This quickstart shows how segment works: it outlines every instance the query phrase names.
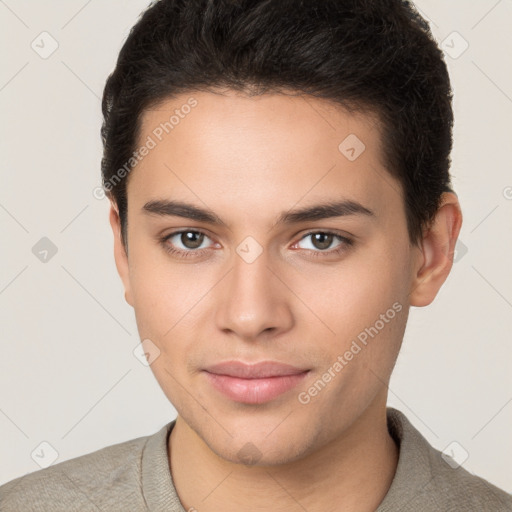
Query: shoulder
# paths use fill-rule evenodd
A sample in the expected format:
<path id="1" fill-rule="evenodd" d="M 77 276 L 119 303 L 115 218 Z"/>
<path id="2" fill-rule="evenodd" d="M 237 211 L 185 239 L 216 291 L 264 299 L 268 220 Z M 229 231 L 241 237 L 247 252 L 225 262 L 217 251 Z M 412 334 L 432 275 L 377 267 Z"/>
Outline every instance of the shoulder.
<path id="1" fill-rule="evenodd" d="M 388 408 L 388 427 L 392 435 L 400 446 L 399 460 L 395 476 L 387 496 L 379 508 L 378 512 L 390 511 L 399 508 L 405 510 L 421 510 L 425 512 L 443 510 L 449 511 L 512 512 L 512 496 L 484 479 L 469 472 L 445 454 L 433 447 L 409 421 L 403 413 L 394 409 Z"/>
<path id="2" fill-rule="evenodd" d="M 142 453 L 148 440 L 162 433 L 166 427 L 154 434 L 111 445 L 95 451 L 25 475 L 10 481 L 0 487 L 0 512 L 31 511 L 81 511 L 116 510 L 124 504 L 132 506 L 140 503 L 140 507 L 134 506 L 132 510 L 144 510 L 143 499 L 140 490 Z"/>
<path id="3" fill-rule="evenodd" d="M 431 470 L 432 480 L 424 492 L 434 498 L 434 501 L 449 510 L 507 512 L 512 512 L 512 496 L 483 478 L 469 472 L 461 466 L 452 461 L 453 466 L 446 462 L 447 457 L 439 451 L 431 447 Z"/>

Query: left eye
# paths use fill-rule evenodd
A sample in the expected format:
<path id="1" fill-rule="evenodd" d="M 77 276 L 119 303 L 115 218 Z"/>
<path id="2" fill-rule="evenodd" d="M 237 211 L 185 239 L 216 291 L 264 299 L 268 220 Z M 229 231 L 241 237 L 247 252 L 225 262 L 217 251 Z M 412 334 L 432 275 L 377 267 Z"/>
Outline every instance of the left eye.
<path id="1" fill-rule="evenodd" d="M 344 244 L 344 243 L 349 244 L 350 240 L 337 234 L 329 232 L 313 232 L 305 235 L 298 243 L 299 244 L 303 241 L 309 239 L 311 240 L 310 247 L 301 247 L 299 248 L 324 251 L 330 248 L 333 242 L 333 240 L 337 238 L 340 242 L 337 247 Z"/>

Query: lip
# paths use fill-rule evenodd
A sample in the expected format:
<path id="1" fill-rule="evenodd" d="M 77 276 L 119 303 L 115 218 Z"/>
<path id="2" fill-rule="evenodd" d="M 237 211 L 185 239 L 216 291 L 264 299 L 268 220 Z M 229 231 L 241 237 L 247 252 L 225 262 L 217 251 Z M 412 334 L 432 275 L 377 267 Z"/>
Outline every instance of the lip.
<path id="1" fill-rule="evenodd" d="M 239 361 L 233 360 L 216 364 L 205 368 L 205 371 L 213 374 L 222 375 L 247 379 L 258 379 L 272 377 L 278 377 L 301 374 L 309 369 L 300 368 L 287 364 L 271 361 L 263 361 L 256 363 L 246 363 Z"/>
<path id="2" fill-rule="evenodd" d="M 298 385 L 309 372 L 309 369 L 302 369 L 286 364 L 270 361 L 264 361 L 253 364 L 249 364 L 238 361 L 229 361 L 210 366 L 204 370 L 205 375 L 212 386 L 232 400 L 243 403 L 252 404 L 260 404 L 268 402 Z"/>

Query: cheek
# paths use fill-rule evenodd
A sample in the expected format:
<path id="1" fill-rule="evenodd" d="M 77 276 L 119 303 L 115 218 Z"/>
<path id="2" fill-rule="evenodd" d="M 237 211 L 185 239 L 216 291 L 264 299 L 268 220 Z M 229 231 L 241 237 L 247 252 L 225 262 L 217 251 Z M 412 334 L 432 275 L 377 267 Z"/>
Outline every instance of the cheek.
<path id="1" fill-rule="evenodd" d="M 402 309 L 406 309 L 405 299 L 407 298 L 407 263 L 408 253 L 405 244 L 401 249 L 399 243 L 387 244 L 382 240 L 375 240 L 370 247 L 361 248 L 339 263 L 331 265 L 312 267 L 309 273 L 297 273 L 289 277 L 293 283 L 293 290 L 315 315 L 308 312 L 306 318 L 318 324 L 326 335 L 337 336 L 342 345 L 344 340 L 354 337 L 361 331 L 374 324 L 381 314 L 385 314 L 397 302 L 402 305 Z M 389 316 L 394 316 L 397 306 L 389 312 Z"/>
<path id="2" fill-rule="evenodd" d="M 132 287 L 134 299 L 134 308 L 138 332 L 141 340 L 149 339 L 158 349 L 158 356 L 151 364 L 151 370 L 169 399 L 175 406 L 180 403 L 180 383 L 186 380 L 187 357 L 196 338 L 194 331 L 199 324 L 196 314 L 198 309 L 194 308 L 204 291 L 196 290 L 190 280 L 174 267 L 160 265 L 146 253 L 138 259 L 133 259 Z M 192 266 L 188 266 L 189 272 Z"/>
<path id="3" fill-rule="evenodd" d="M 389 377 L 397 357 L 405 329 L 408 311 L 406 277 L 407 245 L 380 243 L 359 253 L 339 266 L 333 266 L 327 273 L 316 276 L 315 283 L 316 295 L 311 292 L 304 302 L 310 301 L 311 308 L 335 334 L 322 327 L 318 354 L 320 378 L 331 379 L 325 372 L 337 375 L 329 385 L 331 392 L 323 394 L 315 401 L 319 407 L 326 406 L 342 397 L 346 407 L 357 407 L 355 402 L 366 403 Z M 303 282 L 302 294 L 306 294 L 306 286 Z M 354 401 L 347 396 L 359 397 Z"/>
<path id="4" fill-rule="evenodd" d="M 404 334 L 408 313 L 406 280 L 404 276 L 403 254 L 395 258 L 369 258 L 347 266 L 347 271 L 341 269 L 315 282 L 324 286 L 312 308 L 335 333 L 331 333 L 324 328 L 321 332 L 326 334 L 318 337 L 317 353 L 319 364 L 316 372 L 304 388 L 302 398 L 332 417 L 334 423 L 350 412 L 355 415 L 359 414 L 385 385 L 394 366 Z M 313 301 L 315 295 L 311 294 L 308 299 Z"/>
<path id="5" fill-rule="evenodd" d="M 134 242 L 132 253 L 130 257 L 130 280 L 136 317 L 139 330 L 150 333 L 161 340 L 175 324 L 180 325 L 203 294 L 205 289 L 204 275 L 196 270 L 193 265 L 180 265 L 172 264 L 162 248 L 158 247 L 152 247 L 148 244 L 137 246 Z"/>

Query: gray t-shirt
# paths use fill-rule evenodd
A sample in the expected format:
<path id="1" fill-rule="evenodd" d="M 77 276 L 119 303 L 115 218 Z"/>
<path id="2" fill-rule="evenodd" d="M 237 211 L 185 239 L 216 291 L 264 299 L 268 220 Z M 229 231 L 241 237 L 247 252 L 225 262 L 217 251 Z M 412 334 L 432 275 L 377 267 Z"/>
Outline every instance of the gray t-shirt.
<path id="1" fill-rule="evenodd" d="M 15 479 L 0 487 L 0 511 L 5 512 L 90 512 L 117 512 L 122 511 L 139 512 L 186 512 L 178 499 L 169 468 L 167 446 L 168 436 L 176 422 L 172 421 L 153 434 L 106 447 L 91 453 L 65 461 Z M 389 432 L 400 446 L 398 466 L 391 487 L 376 512 L 397 512 L 418 511 L 423 512 L 470 511 L 487 512 L 512 511 L 512 496 L 486 481 L 443 459 L 441 452 L 433 448 L 400 411 L 388 407 L 387 412 Z"/>

